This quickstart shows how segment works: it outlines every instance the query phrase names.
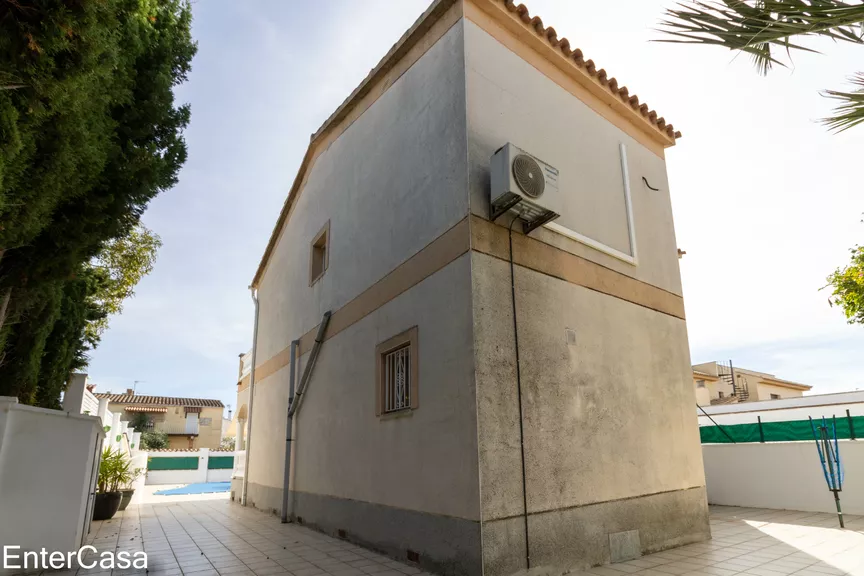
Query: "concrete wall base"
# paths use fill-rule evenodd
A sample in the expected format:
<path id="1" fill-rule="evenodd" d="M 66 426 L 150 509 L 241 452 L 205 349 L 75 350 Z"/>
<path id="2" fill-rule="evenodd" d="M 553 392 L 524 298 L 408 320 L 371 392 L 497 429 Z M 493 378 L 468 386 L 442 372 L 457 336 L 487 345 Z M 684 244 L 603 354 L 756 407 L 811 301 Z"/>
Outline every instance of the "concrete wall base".
<path id="1" fill-rule="evenodd" d="M 247 505 L 275 515 L 281 515 L 282 497 L 282 489 L 249 482 L 247 488 Z M 236 492 L 236 499 L 238 502 L 242 500 L 242 479 L 240 485 Z M 234 487 L 232 480 L 232 491 Z"/>
<path id="2" fill-rule="evenodd" d="M 232 501 L 240 502 L 242 497 L 242 485 L 243 481 L 242 478 L 232 478 L 231 480 L 230 497 Z"/>
<path id="3" fill-rule="evenodd" d="M 482 574 L 481 553 L 480 522 L 396 508 L 372 503 L 302 492 L 292 492 L 293 504 L 293 518 L 298 522 L 339 538 L 339 530 L 344 530 L 344 538 L 359 545 L 378 551 L 403 562 L 408 561 L 408 550 L 419 554 L 419 566 L 425 570 L 444 575 L 465 576 L 478 576 Z"/>
<path id="4" fill-rule="evenodd" d="M 548 567 L 558 569 L 583 569 L 611 562 L 609 534 L 638 529 L 642 553 L 646 554 L 710 539 L 706 491 L 704 487 L 687 489 L 529 515 L 529 541 L 532 567 Z M 521 516 L 483 523 L 484 565 L 484 576 L 505 576 L 525 569 L 524 520 Z"/>

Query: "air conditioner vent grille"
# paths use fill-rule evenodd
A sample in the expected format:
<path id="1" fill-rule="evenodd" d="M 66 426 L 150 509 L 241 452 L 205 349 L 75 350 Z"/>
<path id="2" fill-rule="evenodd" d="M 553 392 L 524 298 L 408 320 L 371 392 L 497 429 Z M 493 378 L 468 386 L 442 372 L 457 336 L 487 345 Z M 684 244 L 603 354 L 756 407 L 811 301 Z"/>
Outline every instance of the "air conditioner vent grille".
<path id="1" fill-rule="evenodd" d="M 532 198 L 539 198 L 543 193 L 545 189 L 545 178 L 541 167 L 533 158 L 525 154 L 518 154 L 513 161 L 513 171 L 514 177 L 518 186 L 526 195 Z"/>

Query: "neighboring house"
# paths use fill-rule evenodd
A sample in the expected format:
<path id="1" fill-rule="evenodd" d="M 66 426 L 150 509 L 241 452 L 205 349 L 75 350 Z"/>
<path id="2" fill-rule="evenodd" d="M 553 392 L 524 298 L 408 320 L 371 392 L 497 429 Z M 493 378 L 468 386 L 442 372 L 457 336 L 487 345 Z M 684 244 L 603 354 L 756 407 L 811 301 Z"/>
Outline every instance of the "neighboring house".
<path id="1" fill-rule="evenodd" d="M 109 402 L 109 411 L 121 414 L 121 421 L 130 421 L 135 414 L 146 414 L 150 425 L 142 431 L 149 429 L 168 433 L 171 448 L 182 449 L 219 448 L 222 434 L 223 403 L 219 400 L 138 395 L 128 388 L 125 394 L 95 393 L 96 398 L 107 398 Z"/>
<path id="2" fill-rule="evenodd" d="M 799 397 L 811 390 L 811 386 L 777 378 L 772 374 L 736 367 L 731 363 L 709 362 L 693 366 L 693 378 L 697 404 L 701 406 L 793 398 Z"/>
<path id="3" fill-rule="evenodd" d="M 445 574 L 503 576 L 530 567 L 585 568 L 710 538 L 707 505 L 677 252 L 664 150 L 676 143 L 676 130 L 522 7 L 501 0 L 437 0 L 314 135 L 252 283 L 257 301 L 254 376 L 240 376 L 238 412 L 249 417 L 248 474 L 231 482 L 235 499 L 277 513 L 288 489 L 288 515 L 295 520 Z M 561 217 L 526 234 L 512 211 L 491 222 L 491 158 L 509 142 L 554 167 L 536 172 L 530 156 L 519 176 L 525 194 L 538 194 L 541 177 Z M 286 437 L 293 340 L 297 393 L 306 384 L 288 443 Z M 513 223 L 515 317 L 507 235 Z M 532 212 L 524 211 L 525 223 L 540 224 Z M 286 484 L 285 447 L 292 448 Z M 657 75 L 675 75 L 658 62 Z"/>

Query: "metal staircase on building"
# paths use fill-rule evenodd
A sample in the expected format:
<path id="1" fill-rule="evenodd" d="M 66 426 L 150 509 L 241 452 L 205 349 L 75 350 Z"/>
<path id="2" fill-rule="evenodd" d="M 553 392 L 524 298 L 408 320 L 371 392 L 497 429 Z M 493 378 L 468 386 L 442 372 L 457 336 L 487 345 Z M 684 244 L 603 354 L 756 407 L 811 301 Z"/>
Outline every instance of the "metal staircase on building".
<path id="1" fill-rule="evenodd" d="M 746 378 L 736 373 L 731 360 L 727 363 L 717 362 L 718 378 L 732 387 L 732 396 L 730 396 L 736 400 L 722 403 L 745 402 L 749 400 L 749 388 Z"/>

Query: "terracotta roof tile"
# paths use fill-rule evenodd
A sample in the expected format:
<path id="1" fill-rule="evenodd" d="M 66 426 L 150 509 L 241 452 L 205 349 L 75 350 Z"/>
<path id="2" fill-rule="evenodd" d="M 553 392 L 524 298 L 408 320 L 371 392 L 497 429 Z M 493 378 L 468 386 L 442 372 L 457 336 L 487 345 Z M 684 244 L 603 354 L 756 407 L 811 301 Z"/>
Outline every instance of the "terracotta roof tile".
<path id="1" fill-rule="evenodd" d="M 645 116 L 648 108 L 645 104 L 640 104 L 637 95 L 629 95 L 626 88 L 619 89 L 617 80 L 613 78 L 608 79 L 608 73 L 603 69 L 597 70 L 593 60 L 585 60 L 581 49 L 573 48 L 567 38 L 558 39 L 558 34 L 553 27 L 544 28 L 542 20 L 539 16 L 532 17 L 527 7 L 523 4 L 517 4 L 512 0 L 497 0 L 505 5 L 508 11 L 516 13 L 523 22 L 533 27 L 539 36 L 545 37 L 552 47 L 559 49 L 563 55 L 574 63 L 578 68 L 583 69 L 591 76 L 596 76 L 600 84 L 607 88 L 610 92 L 634 110 Z M 665 120 L 652 110 L 646 117 L 659 131 L 664 132 L 673 140 L 681 137 L 680 131 L 676 131 L 671 123 L 667 124 Z"/>
<path id="2" fill-rule="evenodd" d="M 220 408 L 225 407 L 221 400 L 193 398 L 162 397 L 158 396 L 135 395 L 100 393 L 95 393 L 96 398 L 107 398 L 111 403 L 134 404 L 141 404 L 165 406 L 215 407 Z"/>

